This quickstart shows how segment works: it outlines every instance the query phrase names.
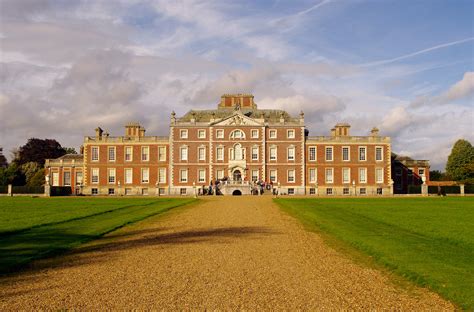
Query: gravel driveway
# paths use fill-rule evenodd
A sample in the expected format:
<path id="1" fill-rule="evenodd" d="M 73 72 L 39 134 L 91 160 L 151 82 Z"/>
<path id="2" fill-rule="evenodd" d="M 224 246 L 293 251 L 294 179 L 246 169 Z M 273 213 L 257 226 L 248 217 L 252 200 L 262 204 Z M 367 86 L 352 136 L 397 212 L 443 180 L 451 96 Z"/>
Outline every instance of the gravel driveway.
<path id="1" fill-rule="evenodd" d="M 51 260 L 36 261 L 35 267 L 16 276 L 0 280 L 0 310 L 65 309 L 92 310 L 117 309 L 176 309 L 277 310 L 391 309 L 416 310 L 454 310 L 453 306 L 435 294 L 419 288 L 409 290 L 396 286 L 383 274 L 376 270 L 359 266 L 326 245 L 317 234 L 306 231 L 297 221 L 279 210 L 269 196 L 255 197 L 211 197 L 203 199 L 199 204 L 144 221 L 115 232 L 102 239 L 78 249 L 70 254 Z"/>

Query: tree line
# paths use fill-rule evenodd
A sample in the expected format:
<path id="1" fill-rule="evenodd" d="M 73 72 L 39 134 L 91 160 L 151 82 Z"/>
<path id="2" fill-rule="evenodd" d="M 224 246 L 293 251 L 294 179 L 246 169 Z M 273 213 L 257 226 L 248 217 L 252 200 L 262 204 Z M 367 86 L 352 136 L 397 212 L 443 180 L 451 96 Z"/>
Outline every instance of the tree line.
<path id="1" fill-rule="evenodd" d="M 430 180 L 435 181 L 456 181 L 468 184 L 474 184 L 474 148 L 470 142 L 464 139 L 458 139 L 455 143 L 452 148 L 451 152 L 446 163 L 445 172 L 442 172 L 438 170 L 430 171 Z"/>

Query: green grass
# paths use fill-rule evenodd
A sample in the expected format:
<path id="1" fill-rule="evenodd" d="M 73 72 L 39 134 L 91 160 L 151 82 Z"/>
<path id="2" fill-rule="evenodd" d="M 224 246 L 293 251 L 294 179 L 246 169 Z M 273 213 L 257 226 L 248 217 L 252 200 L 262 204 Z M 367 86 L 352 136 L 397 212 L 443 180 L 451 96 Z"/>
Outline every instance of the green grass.
<path id="1" fill-rule="evenodd" d="M 447 197 L 443 198 L 318 198 L 275 199 L 282 209 L 300 220 L 311 229 L 325 233 L 330 238 L 335 240 L 348 251 L 353 248 L 357 249 L 392 271 L 422 286 L 426 286 L 465 309 L 474 309 L 474 197 Z"/>
<path id="2" fill-rule="evenodd" d="M 16 271 L 33 260 L 61 253 L 126 225 L 192 202 L 195 199 L 185 198 L 57 198 L 0 197 L 0 274 Z"/>

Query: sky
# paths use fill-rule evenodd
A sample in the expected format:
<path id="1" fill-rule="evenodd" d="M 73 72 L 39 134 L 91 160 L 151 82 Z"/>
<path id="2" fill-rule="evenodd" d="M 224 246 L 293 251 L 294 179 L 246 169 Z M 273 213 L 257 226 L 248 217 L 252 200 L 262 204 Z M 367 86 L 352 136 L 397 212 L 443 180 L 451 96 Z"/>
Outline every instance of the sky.
<path id="1" fill-rule="evenodd" d="M 350 122 L 352 135 L 367 135 L 372 127 L 379 127 L 381 135 L 391 136 L 393 152 L 419 159 L 430 159 L 432 168 L 443 170 L 453 143 L 461 137 L 474 143 L 474 0 L 398 0 L 206 1 L 116 0 L 112 1 L 54 0 L 0 0 L 0 145 L 9 159 L 11 150 L 25 144 L 30 137 L 57 139 L 63 146 L 79 149 L 85 135 L 92 135 L 98 125 L 113 135 L 124 135 L 123 126 L 130 121 L 138 121 L 146 128 L 148 135 L 168 135 L 171 110 L 179 116 L 191 109 L 214 109 L 224 93 L 252 93 L 259 108 L 285 109 L 296 116 L 303 109 L 310 135 L 328 135 L 332 126 L 339 122 Z"/>

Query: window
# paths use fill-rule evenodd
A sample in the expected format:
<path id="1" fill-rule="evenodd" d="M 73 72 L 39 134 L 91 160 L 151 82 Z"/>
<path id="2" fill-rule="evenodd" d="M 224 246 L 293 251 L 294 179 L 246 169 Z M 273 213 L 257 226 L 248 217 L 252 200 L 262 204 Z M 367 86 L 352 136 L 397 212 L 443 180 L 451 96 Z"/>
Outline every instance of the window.
<path id="1" fill-rule="evenodd" d="M 269 171 L 270 173 L 270 181 L 275 183 L 276 181 L 277 183 L 277 170 L 271 170 Z"/>
<path id="2" fill-rule="evenodd" d="M 311 146 L 310 148 L 309 146 L 309 161 L 316 161 L 316 148 L 315 146 Z"/>
<path id="3" fill-rule="evenodd" d="M 295 160 L 295 148 L 293 147 L 289 147 L 287 153 L 288 151 L 288 160 L 293 161 Z"/>
<path id="4" fill-rule="evenodd" d="M 375 157 L 376 161 L 383 161 L 383 148 L 381 147 L 376 147 L 375 152 Z"/>
<path id="5" fill-rule="evenodd" d="M 125 195 L 132 195 L 132 189 L 130 188 L 125 188 Z"/>
<path id="6" fill-rule="evenodd" d="M 187 189 L 185 188 L 180 188 L 180 195 L 186 195 L 187 193 Z"/>
<path id="7" fill-rule="evenodd" d="M 269 133 L 269 138 L 272 139 L 276 139 L 277 137 L 277 131 L 275 130 L 270 130 Z"/>
<path id="8" fill-rule="evenodd" d="M 142 168 L 141 171 L 141 183 L 149 183 L 149 169 L 147 168 Z"/>
<path id="9" fill-rule="evenodd" d="M 252 170 L 251 173 L 251 180 L 254 181 L 258 181 L 259 179 L 259 170 Z"/>
<path id="10" fill-rule="evenodd" d="M 328 161 L 333 161 L 333 147 L 326 147 L 325 150 L 325 160 Z"/>
<path id="11" fill-rule="evenodd" d="M 116 148 L 114 147 L 108 147 L 108 161 L 115 161 L 116 159 Z"/>
<path id="12" fill-rule="evenodd" d="M 82 171 L 78 171 L 77 173 L 76 171 L 76 180 L 75 178 L 76 185 L 82 185 L 83 183 L 83 175 Z"/>
<path id="13" fill-rule="evenodd" d="M 66 186 L 70 186 L 71 184 L 71 172 L 67 171 L 64 171 L 63 176 L 63 183 L 64 181 L 63 185 Z"/>
<path id="14" fill-rule="evenodd" d="M 165 188 L 159 188 L 158 193 L 159 191 L 159 195 L 165 195 Z"/>
<path id="15" fill-rule="evenodd" d="M 113 188 L 109 188 L 108 191 L 108 195 L 114 195 L 115 193 L 115 189 Z"/>
<path id="16" fill-rule="evenodd" d="M 91 190 L 91 194 L 94 195 L 98 195 L 99 193 L 97 188 L 92 188 Z"/>
<path id="17" fill-rule="evenodd" d="M 376 183 L 383 183 L 384 181 L 384 172 L 383 168 L 376 168 L 375 174 L 376 176 Z"/>
<path id="18" fill-rule="evenodd" d="M 186 147 L 181 147 L 180 150 L 180 160 L 183 161 L 187 161 L 188 159 L 188 148 Z"/>
<path id="19" fill-rule="evenodd" d="M 270 155 L 269 159 L 272 160 L 277 160 L 277 147 L 271 147 L 270 150 Z"/>
<path id="20" fill-rule="evenodd" d="M 222 147 L 217 147 L 216 150 L 216 159 L 222 161 L 224 160 L 224 148 Z"/>
<path id="21" fill-rule="evenodd" d="M 108 183 L 111 184 L 115 184 L 116 178 L 116 172 L 115 168 L 109 168 L 108 171 Z"/>
<path id="22" fill-rule="evenodd" d="M 326 168 L 325 173 L 325 179 L 326 183 L 333 183 L 334 179 L 333 175 L 334 171 L 333 168 Z"/>
<path id="23" fill-rule="evenodd" d="M 254 146 L 256 147 L 252 147 L 252 160 L 258 160 L 259 150 L 258 146 Z"/>
<path id="24" fill-rule="evenodd" d="M 235 144 L 233 148 L 230 149 L 230 159 L 233 160 L 243 160 L 245 155 L 244 154 L 244 150 L 241 145 L 242 144 Z"/>
<path id="25" fill-rule="evenodd" d="M 343 195 L 350 195 L 350 189 L 348 188 L 343 188 Z"/>
<path id="26" fill-rule="evenodd" d="M 223 179 L 224 177 L 224 170 L 218 169 L 220 170 L 216 170 L 216 175 L 217 179 Z"/>
<path id="27" fill-rule="evenodd" d="M 418 169 L 418 175 L 420 176 L 424 176 L 425 174 L 425 169 L 424 168 L 422 169 Z"/>
<path id="28" fill-rule="evenodd" d="M 99 161 L 99 148 L 98 146 L 95 146 L 91 147 L 91 161 Z"/>
<path id="29" fill-rule="evenodd" d="M 203 139 L 206 138 L 206 133 L 204 129 L 199 129 L 198 132 L 198 137 L 199 139 Z"/>
<path id="30" fill-rule="evenodd" d="M 359 147 L 359 161 L 366 161 L 366 147 Z"/>
<path id="31" fill-rule="evenodd" d="M 331 188 L 327 188 L 326 191 L 326 195 L 333 195 L 333 189 Z"/>
<path id="32" fill-rule="evenodd" d="M 158 183 L 166 183 L 166 168 L 159 168 L 158 171 Z"/>
<path id="33" fill-rule="evenodd" d="M 204 161 L 206 159 L 205 148 L 206 147 L 199 147 L 198 150 L 198 160 L 200 161 Z"/>
<path id="34" fill-rule="evenodd" d="M 132 161 L 133 159 L 133 147 L 131 146 L 126 146 L 125 149 L 125 161 Z"/>
<path id="35" fill-rule="evenodd" d="M 91 171 L 91 182 L 95 184 L 98 184 L 99 182 L 99 168 L 93 168 Z"/>
<path id="36" fill-rule="evenodd" d="M 149 147 L 147 146 L 143 146 L 141 149 L 141 160 L 144 161 L 149 161 Z"/>
<path id="37" fill-rule="evenodd" d="M 205 176 L 205 170 L 202 169 L 198 171 L 198 182 L 202 183 L 206 181 Z"/>
<path id="38" fill-rule="evenodd" d="M 382 195 L 383 193 L 383 189 L 381 188 L 377 188 L 377 195 Z"/>
<path id="39" fill-rule="evenodd" d="M 251 138 L 257 138 L 259 137 L 259 133 L 258 129 L 252 129 L 251 132 Z"/>
<path id="40" fill-rule="evenodd" d="M 141 194 L 144 195 L 148 195 L 148 188 L 144 188 L 141 190 Z"/>
<path id="41" fill-rule="evenodd" d="M 188 130 L 186 129 L 181 129 L 180 132 L 180 138 L 185 139 L 189 138 L 188 137 Z"/>
<path id="42" fill-rule="evenodd" d="M 132 184 L 133 182 L 133 169 L 129 168 L 126 168 L 124 172 L 124 183 L 127 184 Z"/>
<path id="43" fill-rule="evenodd" d="M 316 193 L 316 189 L 314 188 L 310 188 L 309 191 L 310 196 L 311 195 L 315 195 Z"/>
<path id="44" fill-rule="evenodd" d="M 291 129 L 289 130 L 287 130 L 287 138 L 290 139 L 294 139 L 295 137 L 295 130 Z"/>
<path id="45" fill-rule="evenodd" d="M 230 138 L 233 139 L 240 139 L 245 138 L 245 134 L 240 130 L 235 130 L 231 133 Z"/>
<path id="46" fill-rule="evenodd" d="M 185 168 L 184 170 L 180 170 L 180 182 L 184 183 L 188 181 L 188 172 Z"/>
<path id="47" fill-rule="evenodd" d="M 312 183 L 313 183 L 317 182 L 316 173 L 316 168 L 310 168 L 309 171 L 309 182 Z"/>
<path id="48" fill-rule="evenodd" d="M 161 161 L 166 161 L 166 148 L 165 146 L 161 146 L 159 147 L 158 148 L 158 160 Z"/>
<path id="49" fill-rule="evenodd" d="M 350 147 L 345 146 L 343 147 L 342 148 L 342 160 L 345 161 L 349 161 L 350 159 Z"/>
<path id="50" fill-rule="evenodd" d="M 216 130 L 216 138 L 220 138 L 220 139 L 224 138 L 224 130 L 220 129 Z"/>
<path id="51" fill-rule="evenodd" d="M 350 183 L 350 168 L 343 168 L 342 170 L 343 180 L 342 178 L 342 183 L 346 183 L 344 184 Z"/>
<path id="52" fill-rule="evenodd" d="M 288 188 L 288 195 L 294 195 L 295 193 L 295 192 L 294 188 Z"/>
<path id="53" fill-rule="evenodd" d="M 287 182 L 290 183 L 294 183 L 295 181 L 295 170 L 288 170 L 288 177 Z"/>
<path id="54" fill-rule="evenodd" d="M 366 195 L 367 193 L 366 188 L 360 188 L 359 192 L 361 196 L 362 195 Z"/>
<path id="55" fill-rule="evenodd" d="M 362 183 L 366 183 L 367 181 L 367 172 L 366 168 L 359 168 L 359 182 Z"/>

